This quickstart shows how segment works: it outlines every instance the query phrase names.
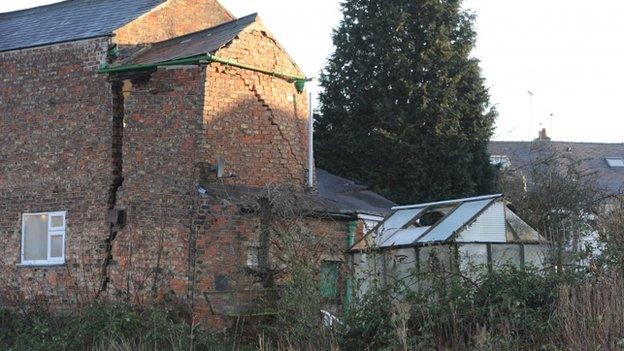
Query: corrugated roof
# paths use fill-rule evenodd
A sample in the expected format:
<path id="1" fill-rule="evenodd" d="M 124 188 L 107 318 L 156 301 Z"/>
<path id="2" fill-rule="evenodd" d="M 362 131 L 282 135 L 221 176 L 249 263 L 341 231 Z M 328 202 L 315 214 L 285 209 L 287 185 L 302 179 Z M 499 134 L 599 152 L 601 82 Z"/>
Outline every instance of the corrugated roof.
<path id="1" fill-rule="evenodd" d="M 14 12 L 0 13 L 0 52 L 52 44 L 109 35 L 114 31 L 165 2 L 165 0 L 69 0 L 53 4 Z"/>
<path id="2" fill-rule="evenodd" d="M 550 141 L 516 142 L 494 141 L 489 143 L 489 150 L 492 155 L 507 156 L 511 164 L 511 169 L 521 171 L 528 169 L 531 164 L 543 158 L 545 154 L 555 152 L 580 162 L 581 170 L 591 173 L 599 187 L 610 195 L 618 195 L 624 192 L 624 168 L 610 168 L 606 161 L 606 157 L 615 157 L 624 158 L 624 144 L 568 142 Z"/>
<path id="3" fill-rule="evenodd" d="M 138 54 L 120 65 L 153 64 L 183 58 L 192 57 L 204 54 L 213 53 L 232 41 L 246 28 L 257 20 L 257 14 L 253 14 L 207 29 L 153 44 L 142 50 Z"/>

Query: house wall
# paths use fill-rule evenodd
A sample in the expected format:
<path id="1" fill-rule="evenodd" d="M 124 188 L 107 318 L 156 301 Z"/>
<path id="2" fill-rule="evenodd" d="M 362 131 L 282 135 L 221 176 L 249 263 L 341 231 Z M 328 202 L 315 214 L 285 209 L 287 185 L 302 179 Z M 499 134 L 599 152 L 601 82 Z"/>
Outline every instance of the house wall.
<path id="1" fill-rule="evenodd" d="M 114 42 L 120 45 L 128 45 L 157 42 L 212 27 L 225 22 L 236 19 L 215 0 L 168 0 L 168 1 L 144 15 L 131 22 L 115 31 Z"/>
<path id="2" fill-rule="evenodd" d="M 112 298 L 128 298 L 137 304 L 166 296 L 181 300 L 192 297 L 200 317 L 215 320 L 213 307 L 227 307 L 233 302 L 218 300 L 210 306 L 205 294 L 219 290 L 238 291 L 258 285 L 246 270 L 248 246 L 259 241 L 260 218 L 222 196 L 199 195 L 196 186 L 205 181 L 213 185 L 242 185 L 253 188 L 276 185 L 297 193 L 305 189 L 307 142 L 307 95 L 297 93 L 292 83 L 274 77 L 217 64 L 206 66 L 156 70 L 149 76 L 119 81 L 96 73 L 112 42 L 107 37 L 0 54 L 0 182 L 0 248 L 4 254 L 0 261 L 0 289 L 18 290 L 30 298 L 41 296 L 49 303 L 67 307 L 70 302 L 88 302 L 97 295 Z M 58 267 L 20 267 L 21 213 L 67 210 L 66 264 Z M 294 63 L 266 31 L 257 25 L 220 51 L 217 55 L 272 70 L 302 75 Z M 117 43 L 138 43 L 194 30 L 188 22 L 180 21 L 181 27 L 171 31 L 176 8 L 188 2 L 179 0 L 124 27 L 113 40 Z M 347 221 L 325 219 L 305 219 L 303 225 L 312 234 L 304 244 L 319 248 L 317 260 L 343 260 L 342 249 L 346 249 Z M 108 220 L 111 207 L 126 210 L 126 224 L 121 228 L 112 228 Z M 226 160 L 226 171 L 237 176 L 218 180 L 210 170 L 220 156 Z M 134 29 L 153 34 L 151 37 L 131 36 Z M 197 7 L 210 3 L 195 1 Z M 226 13 L 215 20 L 227 19 Z"/>
<path id="3" fill-rule="evenodd" d="M 202 134 L 201 113 L 203 97 L 204 68 L 191 67 L 186 69 L 158 70 L 146 81 L 137 80 L 131 83 L 125 81 L 123 144 L 123 186 L 118 190 L 116 207 L 126 210 L 127 224 L 115 235 L 111 251 L 112 259 L 107 267 L 111 284 L 106 291 L 112 295 L 130 295 L 139 300 L 168 293 L 178 296 L 185 296 L 187 287 L 189 230 L 192 217 L 192 208 L 197 194 L 196 185 L 198 174 L 198 145 Z"/>
<path id="4" fill-rule="evenodd" d="M 139 302 L 166 295 L 173 300 L 191 298 L 198 318 L 208 320 L 219 325 L 228 322 L 224 315 L 241 313 L 246 295 L 263 286 L 247 267 L 249 250 L 261 243 L 262 221 L 258 212 L 246 212 L 227 191 L 216 194 L 198 192 L 198 185 L 209 189 L 239 185 L 256 192 L 268 187 L 286 192 L 305 190 L 305 175 L 307 99 L 296 91 L 292 83 L 256 72 L 212 64 L 207 66 L 194 66 L 160 69 L 148 76 L 124 81 L 123 185 L 118 192 L 116 207 L 126 209 L 128 223 L 114 237 L 107 274 L 111 281 L 106 292 L 111 296 L 126 295 Z M 256 28 L 244 33 L 217 55 L 243 61 L 247 64 L 294 74 L 299 72 L 281 48 L 264 32 Z M 314 237 L 325 244 L 318 247 L 316 259 L 344 260 L 342 250 L 346 249 L 347 224 L 330 219 L 304 219 L 302 226 Z M 218 180 L 213 168 L 220 156 L 225 160 L 225 171 L 236 175 Z M 302 243 L 301 252 L 309 250 L 308 243 Z"/>
<path id="5" fill-rule="evenodd" d="M 0 260 L 0 289 L 13 286 L 12 291 L 20 291 L 32 299 L 44 293 L 49 304 L 61 303 L 66 300 L 75 300 L 85 296 L 93 296 L 100 283 L 100 266 L 105 253 L 102 247 L 107 231 L 108 190 L 112 182 L 111 131 L 112 100 L 110 86 L 104 76 L 95 73 L 107 50 L 109 40 L 101 38 L 0 53 L 0 169 L 0 250 L 3 254 Z M 21 215 L 27 213 L 67 210 L 66 256 L 67 264 L 61 267 L 36 268 L 20 267 Z"/>
<path id="6" fill-rule="evenodd" d="M 97 295 L 107 274 L 102 267 L 109 253 L 107 242 L 111 234 L 108 213 L 115 187 L 116 169 L 121 160 L 112 156 L 114 147 L 121 147 L 119 138 L 113 137 L 121 131 L 113 125 L 114 110 L 112 88 L 107 76 L 96 74 L 97 70 L 106 60 L 106 52 L 112 44 L 110 38 L 98 38 L 0 53 L 0 187 L 0 249 L 3 253 L 0 263 L 0 289 L 13 286 L 31 299 L 43 294 L 50 304 L 89 299 Z M 231 15 L 215 1 L 172 0 L 115 32 L 114 43 L 133 44 L 157 41 L 206 28 L 232 19 Z M 67 211 L 66 265 L 58 267 L 20 267 L 21 216 L 24 212 Z M 153 206 L 141 203 L 140 208 L 158 216 L 172 208 L 156 202 Z M 162 230 L 176 231 L 182 224 L 176 223 Z M 127 162 L 128 169 L 140 173 L 146 172 Z M 147 119 L 136 118 L 139 128 Z M 167 241 L 179 251 L 178 243 Z M 202 83 L 194 90 L 201 94 Z M 153 105 L 171 109 L 167 104 Z M 155 240 L 149 232 L 143 236 Z M 187 213 L 183 206 L 176 211 Z M 159 141 L 159 136 L 152 135 L 154 141 Z M 152 151 L 169 152 L 162 148 Z M 113 260 L 112 265 L 124 264 Z"/>
<path id="7" fill-rule="evenodd" d="M 197 321 L 207 321 L 216 326 L 228 325 L 236 321 L 239 315 L 249 311 L 249 301 L 275 298 L 276 294 L 272 287 L 267 287 L 264 279 L 253 272 L 262 272 L 262 267 L 248 267 L 251 252 L 261 253 L 263 225 L 267 225 L 272 229 L 268 237 L 271 264 L 275 274 L 272 278 L 278 287 L 287 277 L 289 269 L 298 264 L 312 265 L 318 267 L 326 260 L 340 263 L 342 272 L 338 288 L 340 294 L 334 301 L 327 301 L 329 310 L 337 310 L 342 302 L 347 267 L 345 255 L 348 222 L 331 218 L 319 219 L 286 216 L 273 218 L 268 224 L 263 222 L 261 211 L 250 213 L 240 210 L 245 208 L 235 204 L 232 199 L 224 201 L 223 197 L 207 195 L 200 198 L 200 207 L 198 214 L 194 263 L 193 267 L 194 275 L 192 290 L 194 297 Z M 289 235 L 293 240 L 286 246 L 283 235 Z M 310 281 L 310 284 L 318 284 L 318 281 Z"/>
<path id="8" fill-rule="evenodd" d="M 308 103 L 306 93 L 297 93 L 293 84 L 285 80 L 268 75 L 214 63 L 208 67 L 205 90 L 204 119 L 205 128 L 204 149 L 205 161 L 214 164 L 220 156 L 225 160 L 226 171 L 237 176 L 223 180 L 227 184 L 244 184 L 250 186 L 264 186 L 268 184 L 277 184 L 300 190 L 306 189 L 307 132 L 307 115 Z M 303 75 L 287 55 L 268 33 L 260 26 L 252 26 L 229 45 L 215 53 L 220 57 L 231 59 L 268 70 L 297 75 Z"/>

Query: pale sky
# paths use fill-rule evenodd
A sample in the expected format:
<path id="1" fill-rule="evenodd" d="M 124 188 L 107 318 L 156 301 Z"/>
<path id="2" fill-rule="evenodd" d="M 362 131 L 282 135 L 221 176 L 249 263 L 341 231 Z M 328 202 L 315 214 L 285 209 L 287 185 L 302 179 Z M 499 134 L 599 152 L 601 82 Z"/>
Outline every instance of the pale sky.
<path id="1" fill-rule="evenodd" d="M 465 0 L 465 7 L 474 10 L 477 15 L 478 46 L 473 54 L 480 59 L 486 83 L 499 112 L 495 140 L 529 140 L 537 137 L 537 130 L 544 126 L 555 140 L 608 142 L 624 142 L 624 112 L 620 104 L 624 90 L 624 41 L 623 0 L 596 0 L 590 1 L 568 0 Z M 265 23 L 308 76 L 318 77 L 320 70 L 333 50 L 331 32 L 340 22 L 339 0 L 221 0 L 222 4 L 239 17 L 257 11 Z M 0 0 L 0 12 L 5 12 L 55 2 L 51 0 Z M 528 90 L 533 93 L 532 110 Z M 312 83 L 312 89 L 318 92 L 318 87 Z"/>

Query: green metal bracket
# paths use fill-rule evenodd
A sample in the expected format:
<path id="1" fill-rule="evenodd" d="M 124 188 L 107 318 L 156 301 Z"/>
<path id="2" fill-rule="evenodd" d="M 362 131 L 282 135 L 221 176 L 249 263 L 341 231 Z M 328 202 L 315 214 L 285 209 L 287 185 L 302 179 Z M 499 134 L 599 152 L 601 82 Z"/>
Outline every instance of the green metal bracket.
<path id="1" fill-rule="evenodd" d="M 152 69 L 159 67 L 166 66 L 197 64 L 201 64 L 215 62 L 227 65 L 264 74 L 283 79 L 294 84 L 298 93 L 302 93 L 304 91 L 306 82 L 312 81 L 312 78 L 305 77 L 272 71 L 263 69 L 258 67 L 245 64 L 232 60 L 223 58 L 209 54 L 188 57 L 148 64 L 144 64 L 126 65 L 114 67 L 101 67 L 97 72 L 101 74 L 110 73 L 114 73 Z"/>
<path id="2" fill-rule="evenodd" d="M 116 58 L 119 57 L 120 53 L 119 46 L 116 44 L 109 48 L 109 49 L 107 52 L 108 57 L 112 58 Z"/>

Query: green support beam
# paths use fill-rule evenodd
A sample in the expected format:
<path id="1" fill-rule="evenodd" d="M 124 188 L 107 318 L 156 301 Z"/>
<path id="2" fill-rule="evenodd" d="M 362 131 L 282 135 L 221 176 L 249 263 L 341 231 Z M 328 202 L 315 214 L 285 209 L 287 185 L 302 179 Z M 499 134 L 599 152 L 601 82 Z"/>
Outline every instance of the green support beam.
<path id="1" fill-rule="evenodd" d="M 201 64 L 208 64 L 212 62 L 220 63 L 225 65 L 239 68 L 256 72 L 283 79 L 295 85 L 297 91 L 300 93 L 305 89 L 305 83 L 312 80 L 311 78 L 272 71 L 234 61 L 209 54 L 203 54 L 194 56 L 148 64 L 125 65 L 114 67 L 103 67 L 98 70 L 98 74 L 106 74 L 155 69 L 159 67 L 182 65 Z"/>

